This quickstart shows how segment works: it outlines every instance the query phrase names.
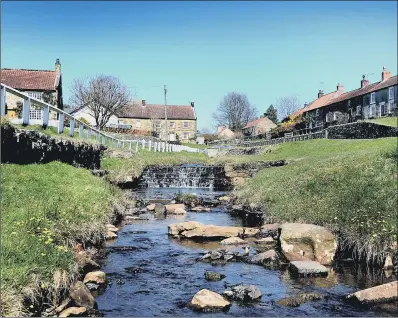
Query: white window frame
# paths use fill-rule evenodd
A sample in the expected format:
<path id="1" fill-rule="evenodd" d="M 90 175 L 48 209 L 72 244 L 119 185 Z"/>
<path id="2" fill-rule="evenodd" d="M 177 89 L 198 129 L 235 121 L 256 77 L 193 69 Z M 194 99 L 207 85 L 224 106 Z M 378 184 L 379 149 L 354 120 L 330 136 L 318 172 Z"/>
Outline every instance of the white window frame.
<path id="1" fill-rule="evenodd" d="M 333 112 L 333 121 L 336 121 L 337 120 L 336 113 L 337 112 Z"/>
<path id="2" fill-rule="evenodd" d="M 394 99 L 394 87 L 389 87 L 389 92 L 388 97 L 389 95 L 389 100 Z"/>
<path id="3" fill-rule="evenodd" d="M 370 104 L 375 104 L 376 102 L 376 93 L 374 92 L 370 94 Z"/>
<path id="4" fill-rule="evenodd" d="M 325 117 L 325 121 L 326 123 L 330 122 L 329 118 L 330 118 L 329 114 L 331 113 L 327 113 Z"/>
<path id="5" fill-rule="evenodd" d="M 382 106 L 386 107 L 385 106 L 385 102 L 381 102 L 380 104 L 379 102 L 379 117 L 383 116 L 381 110 Z M 384 115 L 388 114 L 387 113 L 387 112 L 386 110 Z"/>
<path id="6" fill-rule="evenodd" d="M 189 139 L 189 133 L 188 132 L 184 132 L 183 135 L 183 139 Z"/>
<path id="7" fill-rule="evenodd" d="M 183 128 L 189 128 L 189 122 L 184 121 L 183 124 Z"/>
<path id="8" fill-rule="evenodd" d="M 391 114 L 393 112 L 394 104 L 394 100 L 390 101 L 388 103 L 388 111 L 387 109 L 388 114 Z"/>
<path id="9" fill-rule="evenodd" d="M 175 122 L 174 121 L 170 121 L 170 123 L 169 127 L 171 128 L 175 128 Z"/>
<path id="10" fill-rule="evenodd" d="M 135 126 L 137 128 L 141 128 L 141 124 L 140 120 L 137 120 Z"/>
<path id="11" fill-rule="evenodd" d="M 35 110 L 36 109 L 31 109 L 29 112 L 29 119 L 34 120 L 42 120 L 43 118 L 43 111 L 41 109 Z"/>
<path id="12" fill-rule="evenodd" d="M 42 92 L 30 91 L 29 92 L 28 90 L 27 95 L 30 97 L 40 100 L 42 100 Z"/>
<path id="13" fill-rule="evenodd" d="M 375 105 L 370 105 L 369 108 L 369 117 L 375 117 L 376 115 L 376 109 Z"/>
<path id="14" fill-rule="evenodd" d="M 361 105 L 357 105 L 356 110 L 356 115 L 361 115 L 362 107 Z"/>

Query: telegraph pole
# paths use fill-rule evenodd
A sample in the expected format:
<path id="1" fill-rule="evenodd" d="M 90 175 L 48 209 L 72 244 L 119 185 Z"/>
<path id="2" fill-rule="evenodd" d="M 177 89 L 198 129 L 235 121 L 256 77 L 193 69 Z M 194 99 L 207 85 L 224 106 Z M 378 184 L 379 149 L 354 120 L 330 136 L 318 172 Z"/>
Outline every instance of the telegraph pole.
<path id="1" fill-rule="evenodd" d="M 165 114 L 165 129 L 166 135 L 165 140 L 167 144 L 168 141 L 168 134 L 167 117 L 167 111 L 166 107 L 167 103 L 167 89 L 165 84 L 164 87 L 164 104 L 165 108 L 164 106 Z"/>

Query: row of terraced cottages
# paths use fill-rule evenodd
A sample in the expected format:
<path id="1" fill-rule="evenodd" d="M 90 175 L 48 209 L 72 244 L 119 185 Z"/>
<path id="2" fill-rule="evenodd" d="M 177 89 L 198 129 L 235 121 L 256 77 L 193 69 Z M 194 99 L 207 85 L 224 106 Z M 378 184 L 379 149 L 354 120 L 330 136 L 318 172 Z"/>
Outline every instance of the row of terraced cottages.
<path id="1" fill-rule="evenodd" d="M 392 76 L 383 66 L 381 81 L 370 84 L 363 75 L 360 88 L 348 92 L 344 92 L 344 87 L 338 83 L 337 90 L 328 94 L 324 94 L 322 90 L 319 91 L 318 98 L 311 103 L 296 111 L 292 116 L 297 116 L 302 114 L 305 119 L 307 129 L 322 129 L 330 125 L 342 124 L 347 123 L 354 122 L 358 120 L 397 115 L 398 85 L 398 76 Z"/>

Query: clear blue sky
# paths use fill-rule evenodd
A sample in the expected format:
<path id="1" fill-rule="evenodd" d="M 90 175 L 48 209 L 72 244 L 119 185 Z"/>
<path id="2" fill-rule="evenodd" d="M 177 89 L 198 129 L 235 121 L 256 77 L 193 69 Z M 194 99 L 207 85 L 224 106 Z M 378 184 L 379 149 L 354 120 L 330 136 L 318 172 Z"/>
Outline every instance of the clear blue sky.
<path id="1" fill-rule="evenodd" d="M 163 103 L 163 84 L 168 86 L 168 104 L 186 104 L 195 99 L 199 128 L 211 128 L 213 124 L 211 115 L 225 94 L 232 91 L 245 93 L 262 114 L 271 103 L 275 104 L 278 97 L 296 94 L 302 104 L 314 99 L 323 82 L 323 89 L 327 92 L 334 90 L 338 82 L 342 83 L 347 91 L 359 87 L 362 74 L 375 73 L 369 76 L 370 82 L 380 81 L 383 64 L 395 75 L 397 71 L 397 5 L 396 1 L 384 2 L 343 2 L 148 2 L 91 2 L 71 1 L 36 2 L 1 2 L 1 67 L 12 68 L 53 69 L 56 58 L 60 58 L 62 66 L 64 94 L 64 101 L 69 102 L 71 81 L 75 78 L 95 75 L 101 73 L 118 77 L 129 87 L 136 87 L 137 98 L 145 98 L 148 103 Z"/>

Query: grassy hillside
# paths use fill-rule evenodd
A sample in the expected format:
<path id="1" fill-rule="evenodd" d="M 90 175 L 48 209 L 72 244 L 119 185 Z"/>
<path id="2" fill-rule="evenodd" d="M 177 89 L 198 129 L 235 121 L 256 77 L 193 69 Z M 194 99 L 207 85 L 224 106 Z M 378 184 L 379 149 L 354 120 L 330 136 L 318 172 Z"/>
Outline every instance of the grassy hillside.
<path id="1" fill-rule="evenodd" d="M 57 162 L 46 164 L 19 165 L 11 164 L 2 164 L 1 222 L 2 226 L 1 235 L 1 288 L 3 304 L 2 314 L 17 316 L 21 314 L 21 305 L 22 295 L 43 288 L 53 290 L 54 284 L 65 284 L 74 272 L 74 262 L 72 252 L 76 239 L 93 238 L 103 233 L 103 227 L 108 220 L 111 209 L 111 201 L 121 197 L 121 191 L 111 186 L 101 179 L 92 175 L 88 170 L 74 167 Z"/>
<path id="2" fill-rule="evenodd" d="M 327 140 L 323 139 L 281 144 L 271 153 L 260 156 L 266 160 L 286 159 L 290 162 L 286 166 L 263 170 L 257 175 L 235 191 L 242 202 L 247 203 L 253 202 L 264 204 L 267 208 L 266 215 L 269 221 L 297 221 L 308 222 L 328 226 L 333 229 L 342 231 L 351 243 L 358 243 L 358 247 L 368 251 L 368 256 L 375 255 L 377 251 L 382 250 L 396 241 L 397 226 L 396 222 L 397 216 L 396 208 L 397 196 L 397 147 L 396 138 L 385 138 L 373 140 Z"/>
<path id="3" fill-rule="evenodd" d="M 383 118 L 379 118 L 368 120 L 366 121 L 372 122 L 383 125 L 391 126 L 396 127 L 398 127 L 398 117 L 381 117 Z"/>

